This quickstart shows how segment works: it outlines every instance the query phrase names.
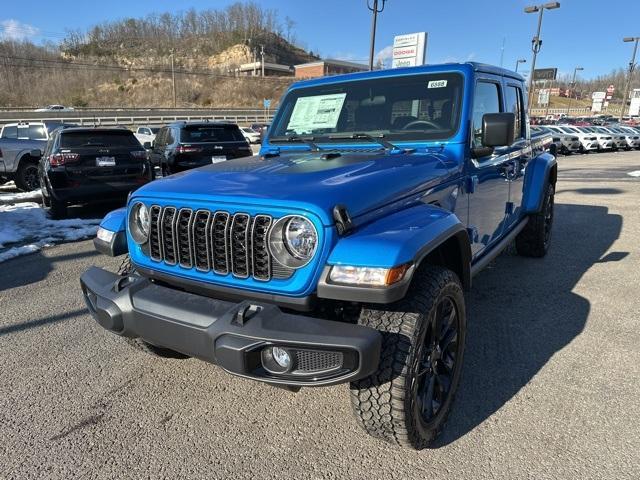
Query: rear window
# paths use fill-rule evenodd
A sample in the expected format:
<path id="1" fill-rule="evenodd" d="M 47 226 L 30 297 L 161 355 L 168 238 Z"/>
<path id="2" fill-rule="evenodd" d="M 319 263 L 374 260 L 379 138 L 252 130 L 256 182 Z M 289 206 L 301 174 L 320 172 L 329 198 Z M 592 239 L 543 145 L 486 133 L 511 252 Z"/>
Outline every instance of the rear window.
<path id="1" fill-rule="evenodd" d="M 61 136 L 60 147 L 66 148 L 100 146 L 105 147 L 140 147 L 139 143 L 131 131 L 79 131 L 71 132 L 67 132 L 62 132 Z"/>
<path id="2" fill-rule="evenodd" d="M 244 141 L 244 138 L 237 126 L 194 126 L 192 127 L 186 127 L 182 129 L 181 134 L 180 141 L 186 143 L 209 142 L 223 142 Z"/>
<path id="3" fill-rule="evenodd" d="M 40 124 L 29 124 L 29 138 L 32 140 L 47 140 L 47 134 L 44 125 Z"/>

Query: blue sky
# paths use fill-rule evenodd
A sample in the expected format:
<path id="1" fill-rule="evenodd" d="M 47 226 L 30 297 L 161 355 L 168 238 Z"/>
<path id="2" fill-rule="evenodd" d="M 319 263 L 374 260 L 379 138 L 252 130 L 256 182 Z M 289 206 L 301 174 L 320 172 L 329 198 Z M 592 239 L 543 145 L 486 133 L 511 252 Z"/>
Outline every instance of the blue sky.
<path id="1" fill-rule="evenodd" d="M 530 0 L 388 0 L 385 11 L 379 16 L 376 52 L 390 45 L 395 34 L 428 31 L 427 62 L 432 63 L 473 60 L 500 65 L 502 44 L 504 39 L 504 67 L 513 68 L 516 58 L 527 58 L 527 64 L 519 66 L 521 71 L 527 71 L 531 56 L 530 43 L 536 24 L 536 15 L 523 13 L 524 6 L 534 3 Z M 585 78 L 591 78 L 629 64 L 633 45 L 621 42 L 623 36 L 640 36 L 640 0 L 561 0 L 561 9 L 545 12 L 542 35 L 543 45 L 538 61 L 538 67 L 557 67 L 561 73 L 570 73 L 577 64 L 585 68 L 581 75 Z M 41 40 L 58 41 L 68 29 L 86 28 L 101 21 L 158 12 L 222 7 L 235 2 L 224 0 L 63 0 L 29 1 L 4 1 L 0 13 L 0 30 L 17 34 L 31 33 Z M 296 22 L 296 36 L 306 47 L 327 57 L 367 62 L 371 19 L 365 0 L 259 0 L 260 5 L 277 10 L 283 20 L 286 14 Z"/>

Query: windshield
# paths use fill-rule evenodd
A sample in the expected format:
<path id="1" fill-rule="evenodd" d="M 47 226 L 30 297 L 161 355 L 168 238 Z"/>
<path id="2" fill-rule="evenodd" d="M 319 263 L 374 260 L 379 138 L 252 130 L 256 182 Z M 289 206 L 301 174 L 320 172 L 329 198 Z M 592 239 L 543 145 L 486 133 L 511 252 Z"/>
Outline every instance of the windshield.
<path id="1" fill-rule="evenodd" d="M 330 137 L 360 134 L 400 141 L 431 140 L 444 140 L 454 135 L 458 128 L 463 82 L 463 77 L 455 72 L 390 78 L 372 79 L 316 86 L 294 90 L 287 95 L 281 107 L 277 122 L 270 134 L 270 140 L 311 134 L 316 141 L 333 141 Z"/>

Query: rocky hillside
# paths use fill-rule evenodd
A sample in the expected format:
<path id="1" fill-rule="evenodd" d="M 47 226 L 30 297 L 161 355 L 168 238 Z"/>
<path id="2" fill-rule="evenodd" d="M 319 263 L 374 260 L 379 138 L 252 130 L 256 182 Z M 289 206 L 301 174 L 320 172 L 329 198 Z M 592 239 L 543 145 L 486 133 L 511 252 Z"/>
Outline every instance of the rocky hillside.
<path id="1" fill-rule="evenodd" d="M 191 10 L 174 14 L 156 14 L 138 19 L 130 18 L 97 25 L 85 32 L 72 32 L 59 45 L 43 47 L 26 43 L 0 42 L 0 102 L 0 106 L 21 106 L 57 103 L 78 106 L 112 106 L 149 107 L 172 106 L 171 56 L 175 64 L 178 106 L 261 107 L 263 98 L 277 99 L 292 80 L 288 78 L 229 78 L 240 64 L 253 62 L 263 47 L 266 61 L 291 65 L 317 59 L 314 55 L 295 45 L 292 20 L 286 18 L 282 23 L 276 11 L 265 9 L 253 2 L 234 4 L 222 10 Z"/>

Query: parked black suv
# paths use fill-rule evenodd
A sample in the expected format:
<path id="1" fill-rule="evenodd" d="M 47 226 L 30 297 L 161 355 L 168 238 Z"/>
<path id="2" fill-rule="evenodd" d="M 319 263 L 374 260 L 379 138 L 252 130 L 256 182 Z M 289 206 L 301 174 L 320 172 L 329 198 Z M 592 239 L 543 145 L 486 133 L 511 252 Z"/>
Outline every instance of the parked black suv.
<path id="1" fill-rule="evenodd" d="M 153 165 L 159 165 L 165 176 L 174 173 L 230 159 L 251 156 L 252 151 L 239 128 L 236 124 L 225 122 L 186 122 L 182 121 L 169 124 L 159 130 L 149 157 Z"/>
<path id="2" fill-rule="evenodd" d="M 68 204 L 89 203 L 95 200 L 122 200 L 124 204 L 129 193 L 137 188 L 153 179 L 153 170 L 150 165 L 146 152 L 130 130 L 122 128 L 92 128 L 75 127 L 56 129 L 52 134 L 39 163 L 39 174 L 44 204 L 53 218 L 65 218 Z"/>

